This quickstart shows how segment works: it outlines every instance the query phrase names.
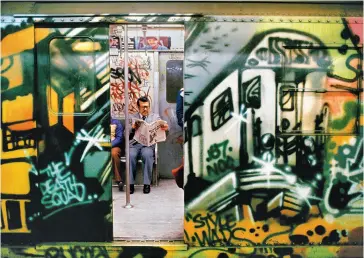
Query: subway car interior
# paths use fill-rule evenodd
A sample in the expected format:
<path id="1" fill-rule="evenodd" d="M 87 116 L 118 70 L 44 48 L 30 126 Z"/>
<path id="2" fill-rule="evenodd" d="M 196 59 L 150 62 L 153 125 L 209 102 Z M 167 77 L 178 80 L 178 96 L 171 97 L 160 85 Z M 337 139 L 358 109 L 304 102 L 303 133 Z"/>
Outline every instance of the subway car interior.
<path id="1" fill-rule="evenodd" d="M 125 51 L 124 46 L 124 36 L 128 37 L 128 47 L 127 51 L 129 70 L 129 115 L 138 111 L 137 98 L 147 96 L 151 103 L 150 113 L 159 114 L 160 118 L 168 123 L 169 127 L 165 141 L 157 142 L 155 151 L 152 177 L 151 190 L 149 194 L 143 193 L 143 162 L 140 156 L 138 158 L 135 182 L 135 192 L 129 196 L 131 202 L 127 201 L 126 196 L 129 189 L 125 185 L 126 172 L 125 139 L 122 147 L 120 176 L 124 182 L 120 184 L 116 179 L 118 172 L 114 170 L 113 191 L 113 231 L 114 239 L 125 240 L 131 239 L 135 240 L 183 240 L 183 217 L 184 209 L 183 190 L 177 186 L 172 170 L 181 166 L 183 154 L 183 130 L 178 124 L 176 113 L 176 98 L 183 86 L 184 32 L 184 26 L 177 24 L 151 24 L 119 25 L 115 24 L 109 26 L 110 42 L 109 48 L 111 76 L 110 81 L 111 113 L 112 119 L 120 119 L 125 128 L 124 98 L 121 91 L 124 91 L 123 72 Z"/>

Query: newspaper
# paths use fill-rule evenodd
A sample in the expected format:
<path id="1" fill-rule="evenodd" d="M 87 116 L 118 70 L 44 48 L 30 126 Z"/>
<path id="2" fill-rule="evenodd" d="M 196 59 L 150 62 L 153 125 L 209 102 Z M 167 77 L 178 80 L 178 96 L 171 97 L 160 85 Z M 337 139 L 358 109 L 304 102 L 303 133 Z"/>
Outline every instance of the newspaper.
<path id="1" fill-rule="evenodd" d="M 150 146 L 158 142 L 161 142 L 166 140 L 166 133 L 161 128 L 162 124 L 167 124 L 167 122 L 162 120 L 158 120 L 150 124 L 141 119 L 133 119 L 133 122 L 139 123 L 139 127 L 136 131 L 134 137 L 135 140 L 143 145 L 148 146 Z"/>

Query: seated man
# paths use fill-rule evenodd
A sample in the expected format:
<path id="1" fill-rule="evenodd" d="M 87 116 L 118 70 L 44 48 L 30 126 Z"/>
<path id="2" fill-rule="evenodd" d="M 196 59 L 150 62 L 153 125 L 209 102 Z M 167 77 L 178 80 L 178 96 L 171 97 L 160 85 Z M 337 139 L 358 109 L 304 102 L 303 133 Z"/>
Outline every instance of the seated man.
<path id="1" fill-rule="evenodd" d="M 147 146 L 141 144 L 134 139 L 133 139 L 136 129 L 137 131 L 139 126 L 137 123 L 133 123 L 129 138 L 130 140 L 129 148 L 130 162 L 130 193 L 133 194 L 134 192 L 134 186 L 136 170 L 137 162 L 137 158 L 140 154 L 144 163 L 143 170 L 143 181 L 144 185 L 143 192 L 147 195 L 150 191 L 150 186 L 152 178 L 152 172 L 154 160 L 154 155 L 155 145 Z M 137 105 L 139 109 L 139 112 L 135 114 L 130 116 L 130 119 L 144 119 L 147 123 L 151 123 L 160 119 L 159 115 L 150 113 L 150 103 L 147 97 L 140 97 L 137 101 Z M 163 130 L 168 130 L 168 124 L 164 124 L 161 128 Z"/>
<path id="2" fill-rule="evenodd" d="M 120 162 L 122 144 L 123 138 L 123 126 L 121 122 L 119 120 L 115 119 L 111 119 L 111 138 L 112 148 L 111 152 L 112 160 L 112 164 L 114 173 L 114 177 L 120 191 L 124 190 L 123 189 L 123 181 L 121 177 L 121 160 Z"/>

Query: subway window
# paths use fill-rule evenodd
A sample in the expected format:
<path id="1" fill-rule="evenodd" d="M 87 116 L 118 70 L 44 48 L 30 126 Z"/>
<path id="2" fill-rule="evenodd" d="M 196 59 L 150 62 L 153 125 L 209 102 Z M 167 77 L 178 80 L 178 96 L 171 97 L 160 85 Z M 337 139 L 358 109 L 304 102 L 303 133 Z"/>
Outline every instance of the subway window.
<path id="1" fill-rule="evenodd" d="M 50 67 L 49 71 L 50 87 L 48 87 L 48 108 L 54 113 L 61 115 L 87 115 L 91 113 L 95 110 L 94 94 L 95 90 L 95 68 L 94 51 L 102 47 L 87 37 L 56 37 L 51 40 L 49 44 L 49 54 L 50 58 L 49 63 Z"/>
<path id="2" fill-rule="evenodd" d="M 182 87 L 183 89 L 183 60 L 169 60 L 166 64 L 166 96 L 167 102 L 172 103 L 176 103 L 176 99 L 178 92 Z"/>

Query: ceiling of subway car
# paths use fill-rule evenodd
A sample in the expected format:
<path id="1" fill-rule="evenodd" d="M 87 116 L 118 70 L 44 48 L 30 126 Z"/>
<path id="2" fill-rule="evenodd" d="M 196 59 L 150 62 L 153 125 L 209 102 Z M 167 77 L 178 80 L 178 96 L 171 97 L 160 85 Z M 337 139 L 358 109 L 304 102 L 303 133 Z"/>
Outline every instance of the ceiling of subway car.
<path id="1" fill-rule="evenodd" d="M 228 2 L 232 3 L 247 2 L 273 2 L 280 3 L 284 2 L 291 3 L 297 3 L 310 2 L 312 3 L 333 2 L 350 3 L 348 2 L 355 3 L 363 3 L 363 1 L 353 0 L 300 0 L 302 1 L 296 0 L 243 0 L 237 0 L 233 1 L 229 0 L 183 0 L 185 1 L 177 0 L 160 0 L 156 1 L 146 0 L 137 0 L 139 1 L 131 0 L 107 0 L 106 2 L 152 2 L 197 2 L 195 3 L 202 2 L 223 2 L 228 3 Z M 54 2 L 101 2 L 98 0 L 63 0 L 61 1 L 51 1 Z M 2 2 L 51 2 L 48 0 L 26 1 L 23 0 L 8 0 Z"/>
<path id="2" fill-rule="evenodd" d="M 308 0 L 304 1 L 292 0 L 270 0 L 230 1 L 211 1 L 204 0 L 198 1 L 190 0 L 184 1 L 168 0 L 152 1 L 142 0 L 136 1 L 124 0 L 120 1 L 112 0 L 103 2 L 94 0 L 77 0 L 51 1 L 47 0 L 33 1 L 23 1 L 11 0 L 11 1 L 1 1 L 1 14 L 4 15 L 62 15 L 66 14 L 83 15 L 91 14 L 102 15 L 129 15 L 156 14 L 167 15 L 174 14 L 189 15 L 193 14 L 208 15 L 241 15 L 264 16 L 333 16 L 344 17 L 346 16 L 363 17 L 363 6 L 362 1 L 345 0 Z"/>

